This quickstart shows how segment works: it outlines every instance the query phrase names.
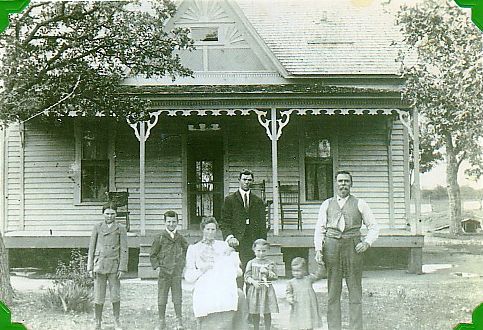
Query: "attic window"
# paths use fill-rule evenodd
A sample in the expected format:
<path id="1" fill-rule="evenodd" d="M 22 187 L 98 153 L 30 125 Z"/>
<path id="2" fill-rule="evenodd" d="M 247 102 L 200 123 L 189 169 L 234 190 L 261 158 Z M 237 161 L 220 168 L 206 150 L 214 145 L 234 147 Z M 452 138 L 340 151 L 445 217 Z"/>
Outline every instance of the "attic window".
<path id="1" fill-rule="evenodd" d="M 208 42 L 215 42 L 219 41 L 218 34 L 218 27 L 194 27 L 192 28 L 191 29 L 191 36 L 195 41 Z"/>

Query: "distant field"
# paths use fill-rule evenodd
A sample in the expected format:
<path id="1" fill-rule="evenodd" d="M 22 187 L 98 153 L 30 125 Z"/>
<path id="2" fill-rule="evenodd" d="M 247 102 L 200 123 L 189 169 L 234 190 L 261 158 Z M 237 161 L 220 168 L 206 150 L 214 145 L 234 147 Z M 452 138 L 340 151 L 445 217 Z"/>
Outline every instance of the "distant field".
<path id="1" fill-rule="evenodd" d="M 423 210 L 422 214 L 423 228 L 424 231 L 428 231 L 449 224 L 449 214 L 448 216 L 449 208 L 449 202 L 445 198 L 440 200 L 431 200 L 431 212 L 429 209 L 429 204 L 423 203 Z M 483 210 L 478 209 L 479 201 L 473 200 L 471 201 L 467 200 L 462 202 L 466 209 L 463 212 L 463 218 L 474 218 L 479 220 L 483 220 Z"/>

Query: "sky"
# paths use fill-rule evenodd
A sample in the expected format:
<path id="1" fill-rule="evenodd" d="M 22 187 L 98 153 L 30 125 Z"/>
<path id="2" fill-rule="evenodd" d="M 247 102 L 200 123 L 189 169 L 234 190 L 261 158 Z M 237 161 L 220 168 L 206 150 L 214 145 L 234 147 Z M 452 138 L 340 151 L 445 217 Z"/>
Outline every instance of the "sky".
<path id="1" fill-rule="evenodd" d="M 439 185 L 445 187 L 446 185 L 446 164 L 444 163 L 439 164 L 427 173 L 423 173 L 420 178 L 421 186 L 422 189 L 432 189 Z M 464 174 L 464 170 L 468 168 L 468 163 L 463 162 L 461 166 L 460 170 L 458 174 L 458 181 L 461 186 L 469 186 L 475 189 L 483 189 L 483 178 L 481 178 L 477 181 L 467 178 Z"/>

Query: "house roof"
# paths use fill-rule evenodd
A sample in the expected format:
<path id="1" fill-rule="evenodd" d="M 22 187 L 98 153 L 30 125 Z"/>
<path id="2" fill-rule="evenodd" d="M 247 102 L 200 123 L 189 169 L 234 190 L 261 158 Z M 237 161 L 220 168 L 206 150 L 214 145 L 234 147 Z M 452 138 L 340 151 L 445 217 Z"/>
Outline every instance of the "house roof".
<path id="1" fill-rule="evenodd" d="M 398 75 L 400 66 L 395 60 L 398 54 L 398 48 L 392 42 L 401 40 L 401 35 L 395 23 L 395 14 L 383 6 L 380 1 L 342 0 L 335 1 L 329 0 L 233 0 L 243 13 L 248 22 L 280 63 L 290 75 L 375 75 Z"/>

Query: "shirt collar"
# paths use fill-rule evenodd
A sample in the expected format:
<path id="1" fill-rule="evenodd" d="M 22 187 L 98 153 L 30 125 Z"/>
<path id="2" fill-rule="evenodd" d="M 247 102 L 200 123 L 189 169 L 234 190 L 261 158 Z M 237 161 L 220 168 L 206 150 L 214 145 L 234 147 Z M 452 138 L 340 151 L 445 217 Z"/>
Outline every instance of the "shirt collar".
<path id="1" fill-rule="evenodd" d="M 245 195 L 243 194 L 247 194 L 247 197 L 249 197 L 250 191 L 251 190 L 245 191 L 243 189 L 239 188 L 239 191 L 242 197 Z"/>
<path id="2" fill-rule="evenodd" d="M 172 231 L 169 231 L 166 227 L 166 230 L 170 236 L 174 237 L 175 233 L 176 233 L 176 229 Z"/>
<path id="3" fill-rule="evenodd" d="M 213 245 L 214 241 L 214 239 L 210 240 L 203 238 L 201 241 L 201 243 L 211 246 Z"/>
<path id="4" fill-rule="evenodd" d="M 343 198 L 338 195 L 337 196 L 337 201 L 347 201 L 348 197 L 349 199 L 350 193 L 349 195 L 344 198 Z"/>

